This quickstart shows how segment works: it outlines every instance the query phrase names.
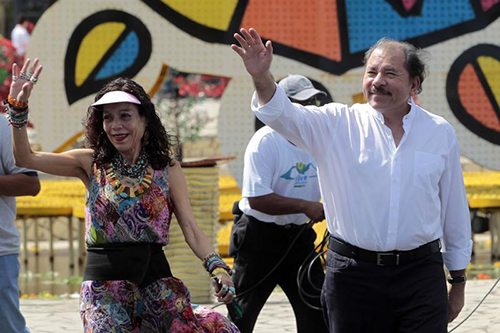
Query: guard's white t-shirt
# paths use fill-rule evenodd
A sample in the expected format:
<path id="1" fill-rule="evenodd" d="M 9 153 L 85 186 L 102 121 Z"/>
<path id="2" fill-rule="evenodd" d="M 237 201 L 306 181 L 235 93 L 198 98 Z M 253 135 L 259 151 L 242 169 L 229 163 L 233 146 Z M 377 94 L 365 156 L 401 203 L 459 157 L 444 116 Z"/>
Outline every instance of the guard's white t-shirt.
<path id="1" fill-rule="evenodd" d="M 239 204 L 239 208 L 247 215 L 251 215 L 257 219 L 266 222 L 273 222 L 279 225 L 305 223 L 310 219 L 304 214 L 274 215 L 269 215 L 250 208 L 247 197 L 256 197 L 274 193 L 281 196 L 319 202 L 321 197 L 320 193 L 316 163 L 310 154 L 292 144 L 282 136 L 266 125 L 257 131 L 251 139 L 245 151 L 243 180 L 242 199 Z"/>

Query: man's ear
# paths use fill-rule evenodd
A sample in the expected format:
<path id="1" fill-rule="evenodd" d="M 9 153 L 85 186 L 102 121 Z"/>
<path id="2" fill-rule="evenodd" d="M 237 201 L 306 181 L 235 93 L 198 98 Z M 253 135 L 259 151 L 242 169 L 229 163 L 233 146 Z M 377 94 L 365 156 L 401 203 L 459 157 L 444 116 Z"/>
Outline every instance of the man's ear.
<path id="1" fill-rule="evenodd" d="M 416 93 L 417 91 L 420 86 L 421 82 L 419 77 L 416 77 L 412 79 L 411 88 L 411 95 L 416 95 Z"/>

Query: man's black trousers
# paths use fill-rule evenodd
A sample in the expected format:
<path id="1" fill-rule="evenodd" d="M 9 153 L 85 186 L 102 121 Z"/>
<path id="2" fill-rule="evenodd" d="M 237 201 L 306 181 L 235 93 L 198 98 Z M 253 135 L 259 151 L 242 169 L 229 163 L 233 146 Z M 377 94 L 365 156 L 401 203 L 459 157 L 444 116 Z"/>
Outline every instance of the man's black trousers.
<path id="1" fill-rule="evenodd" d="M 323 310 L 328 319 L 330 332 L 341 333 L 432 333 L 447 333 L 447 292 L 441 251 L 415 261 L 398 266 L 380 267 L 376 263 L 364 262 L 343 256 L 328 249 L 326 263 L 327 271 L 322 293 Z"/>
<path id="2" fill-rule="evenodd" d="M 231 239 L 230 250 L 235 256 L 233 281 L 238 295 L 257 284 L 266 274 L 272 270 L 283 256 L 302 226 L 279 226 L 273 223 L 268 223 L 257 220 L 250 216 L 244 215 L 234 224 Z M 280 286 L 287 296 L 295 314 L 298 333 L 315 332 L 327 332 L 327 330 L 322 311 L 314 310 L 310 308 L 300 299 L 296 280 L 299 267 L 307 257 L 314 249 L 314 241 L 317 235 L 311 227 L 301 234 L 290 252 L 274 273 L 255 289 L 238 299 L 243 309 L 243 318 L 234 321 L 242 333 L 252 332 L 261 309 L 276 286 Z M 312 267 L 311 276 L 313 283 L 317 288 L 321 288 L 324 280 L 324 273 L 320 262 L 318 259 Z M 314 290 L 308 282 L 306 277 L 302 286 L 307 293 L 319 296 L 319 291 Z M 307 301 L 317 307 L 321 308 L 319 297 L 315 298 L 306 297 Z"/>

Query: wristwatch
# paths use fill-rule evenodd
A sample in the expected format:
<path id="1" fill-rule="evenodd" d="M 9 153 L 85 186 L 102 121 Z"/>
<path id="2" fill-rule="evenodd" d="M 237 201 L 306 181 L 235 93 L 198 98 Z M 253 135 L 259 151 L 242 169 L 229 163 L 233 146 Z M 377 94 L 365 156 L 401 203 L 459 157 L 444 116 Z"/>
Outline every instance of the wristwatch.
<path id="1" fill-rule="evenodd" d="M 454 277 L 449 276 L 447 280 L 449 284 L 465 283 L 467 279 L 465 275 L 462 276 Z"/>

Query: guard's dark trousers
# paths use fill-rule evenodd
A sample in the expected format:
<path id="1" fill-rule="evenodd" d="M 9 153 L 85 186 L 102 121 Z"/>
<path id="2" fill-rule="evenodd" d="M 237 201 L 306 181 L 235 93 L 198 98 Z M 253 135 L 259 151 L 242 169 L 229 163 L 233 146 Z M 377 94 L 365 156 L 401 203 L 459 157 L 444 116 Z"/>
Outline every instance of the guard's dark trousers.
<path id="1" fill-rule="evenodd" d="M 235 256 L 233 281 L 238 295 L 258 283 L 276 264 L 280 260 L 300 229 L 299 225 L 282 227 L 275 224 L 259 221 L 249 216 L 243 215 L 234 226 L 231 238 L 231 246 Z M 248 333 L 253 331 L 258 316 L 266 301 L 276 286 L 280 286 L 287 296 L 293 308 L 299 333 L 315 333 L 328 332 L 322 311 L 314 310 L 306 306 L 299 296 L 296 279 L 299 267 L 305 259 L 314 249 L 315 231 L 311 228 L 303 232 L 284 261 L 274 273 L 260 285 L 249 293 L 238 299 L 243 309 L 243 317 L 235 322 L 242 333 Z M 313 265 L 311 273 L 313 284 L 320 289 L 324 280 L 324 274 L 319 260 Z M 303 286 L 308 294 L 320 295 L 319 291 L 313 289 L 306 281 Z M 306 297 L 307 301 L 317 307 L 321 308 L 320 299 Z"/>

